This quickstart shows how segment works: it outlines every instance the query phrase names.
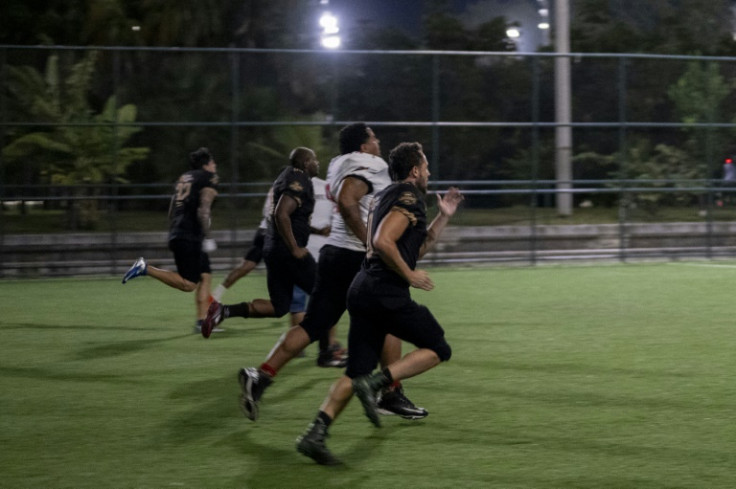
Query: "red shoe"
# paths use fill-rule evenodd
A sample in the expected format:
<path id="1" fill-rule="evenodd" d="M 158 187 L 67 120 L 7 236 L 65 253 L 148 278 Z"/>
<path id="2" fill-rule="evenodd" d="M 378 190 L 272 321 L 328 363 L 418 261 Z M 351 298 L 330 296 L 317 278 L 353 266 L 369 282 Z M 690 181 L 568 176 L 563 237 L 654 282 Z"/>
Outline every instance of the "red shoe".
<path id="1" fill-rule="evenodd" d="M 207 313 L 207 315 L 202 324 L 201 333 L 204 338 L 209 338 L 215 327 L 221 323 L 224 319 L 223 313 L 224 309 L 222 304 L 214 300 L 209 306 Z"/>

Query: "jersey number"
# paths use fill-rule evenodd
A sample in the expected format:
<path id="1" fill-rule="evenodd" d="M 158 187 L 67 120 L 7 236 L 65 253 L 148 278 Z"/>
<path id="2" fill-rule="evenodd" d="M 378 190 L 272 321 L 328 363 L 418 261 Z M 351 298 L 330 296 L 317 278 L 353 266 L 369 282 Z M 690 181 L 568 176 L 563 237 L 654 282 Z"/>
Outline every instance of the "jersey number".
<path id="1" fill-rule="evenodd" d="M 183 201 L 190 195 L 192 186 L 191 182 L 178 182 L 176 188 L 176 196 L 175 194 L 176 205 L 182 205 Z"/>

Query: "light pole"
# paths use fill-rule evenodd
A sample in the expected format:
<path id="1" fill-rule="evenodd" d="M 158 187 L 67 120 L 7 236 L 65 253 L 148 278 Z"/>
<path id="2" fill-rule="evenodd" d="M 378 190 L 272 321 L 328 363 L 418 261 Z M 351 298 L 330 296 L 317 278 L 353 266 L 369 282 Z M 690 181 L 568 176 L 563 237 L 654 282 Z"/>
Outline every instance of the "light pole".
<path id="1" fill-rule="evenodd" d="M 569 28 L 569 7 L 568 0 L 555 0 L 555 51 L 558 55 L 555 59 L 555 113 L 556 119 L 555 142 L 555 152 L 556 188 L 556 205 L 558 216 L 572 216 L 572 195 L 569 191 L 572 186 L 572 172 L 571 168 L 572 150 L 571 103 L 571 87 L 570 60 L 569 56 L 560 56 L 560 54 L 570 54 Z"/>

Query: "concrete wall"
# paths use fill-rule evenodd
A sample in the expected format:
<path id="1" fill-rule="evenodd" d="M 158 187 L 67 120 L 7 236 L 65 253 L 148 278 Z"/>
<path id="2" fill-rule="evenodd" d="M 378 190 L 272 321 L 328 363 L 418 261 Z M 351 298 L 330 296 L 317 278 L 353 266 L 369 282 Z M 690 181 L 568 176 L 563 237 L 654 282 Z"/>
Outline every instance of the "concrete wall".
<path id="1" fill-rule="evenodd" d="M 736 223 L 676 223 L 630 224 L 623 227 L 615 224 L 595 225 L 460 227 L 448 227 L 434 250 L 423 259 L 426 264 L 504 263 L 525 264 L 549 261 L 580 260 L 609 260 L 715 258 L 736 258 Z M 115 235 L 96 233 L 4 235 L 2 242 L 2 255 L 0 271 L 4 277 L 46 277 L 94 274 L 122 274 L 138 256 L 144 256 L 153 264 L 166 268 L 173 268 L 173 260 L 167 248 L 167 234 L 163 232 L 148 233 L 123 233 Z M 211 255 L 213 267 L 216 271 L 228 270 L 237 264 L 250 243 L 254 230 L 220 231 L 214 233 L 219 249 Z"/>

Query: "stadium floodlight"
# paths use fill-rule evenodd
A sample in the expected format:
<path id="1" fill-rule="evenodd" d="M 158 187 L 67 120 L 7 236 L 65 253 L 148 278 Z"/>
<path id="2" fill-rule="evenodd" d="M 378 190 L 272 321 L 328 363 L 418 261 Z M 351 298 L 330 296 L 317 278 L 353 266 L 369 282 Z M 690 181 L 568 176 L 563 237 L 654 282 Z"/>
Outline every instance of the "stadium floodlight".
<path id="1" fill-rule="evenodd" d="M 333 15 L 329 12 L 326 12 L 320 17 L 319 24 L 322 28 L 326 30 L 331 29 L 336 29 L 338 25 L 338 18 Z"/>
<path id="2" fill-rule="evenodd" d="M 521 35 L 519 28 L 511 27 L 506 30 L 506 36 L 512 39 L 518 39 Z"/>
<path id="3" fill-rule="evenodd" d="M 323 47 L 329 49 L 336 49 L 340 47 L 341 43 L 341 38 L 336 35 L 331 35 L 327 36 L 324 36 L 321 41 Z"/>
<path id="4" fill-rule="evenodd" d="M 550 28 L 550 24 L 546 22 L 542 22 L 538 24 L 538 28 L 542 30 L 546 30 Z"/>
<path id="5" fill-rule="evenodd" d="M 320 16 L 319 23 L 322 30 L 321 33 L 321 46 L 327 49 L 338 49 L 341 45 L 341 39 L 338 34 L 340 31 L 338 24 L 338 18 L 327 11 Z"/>

